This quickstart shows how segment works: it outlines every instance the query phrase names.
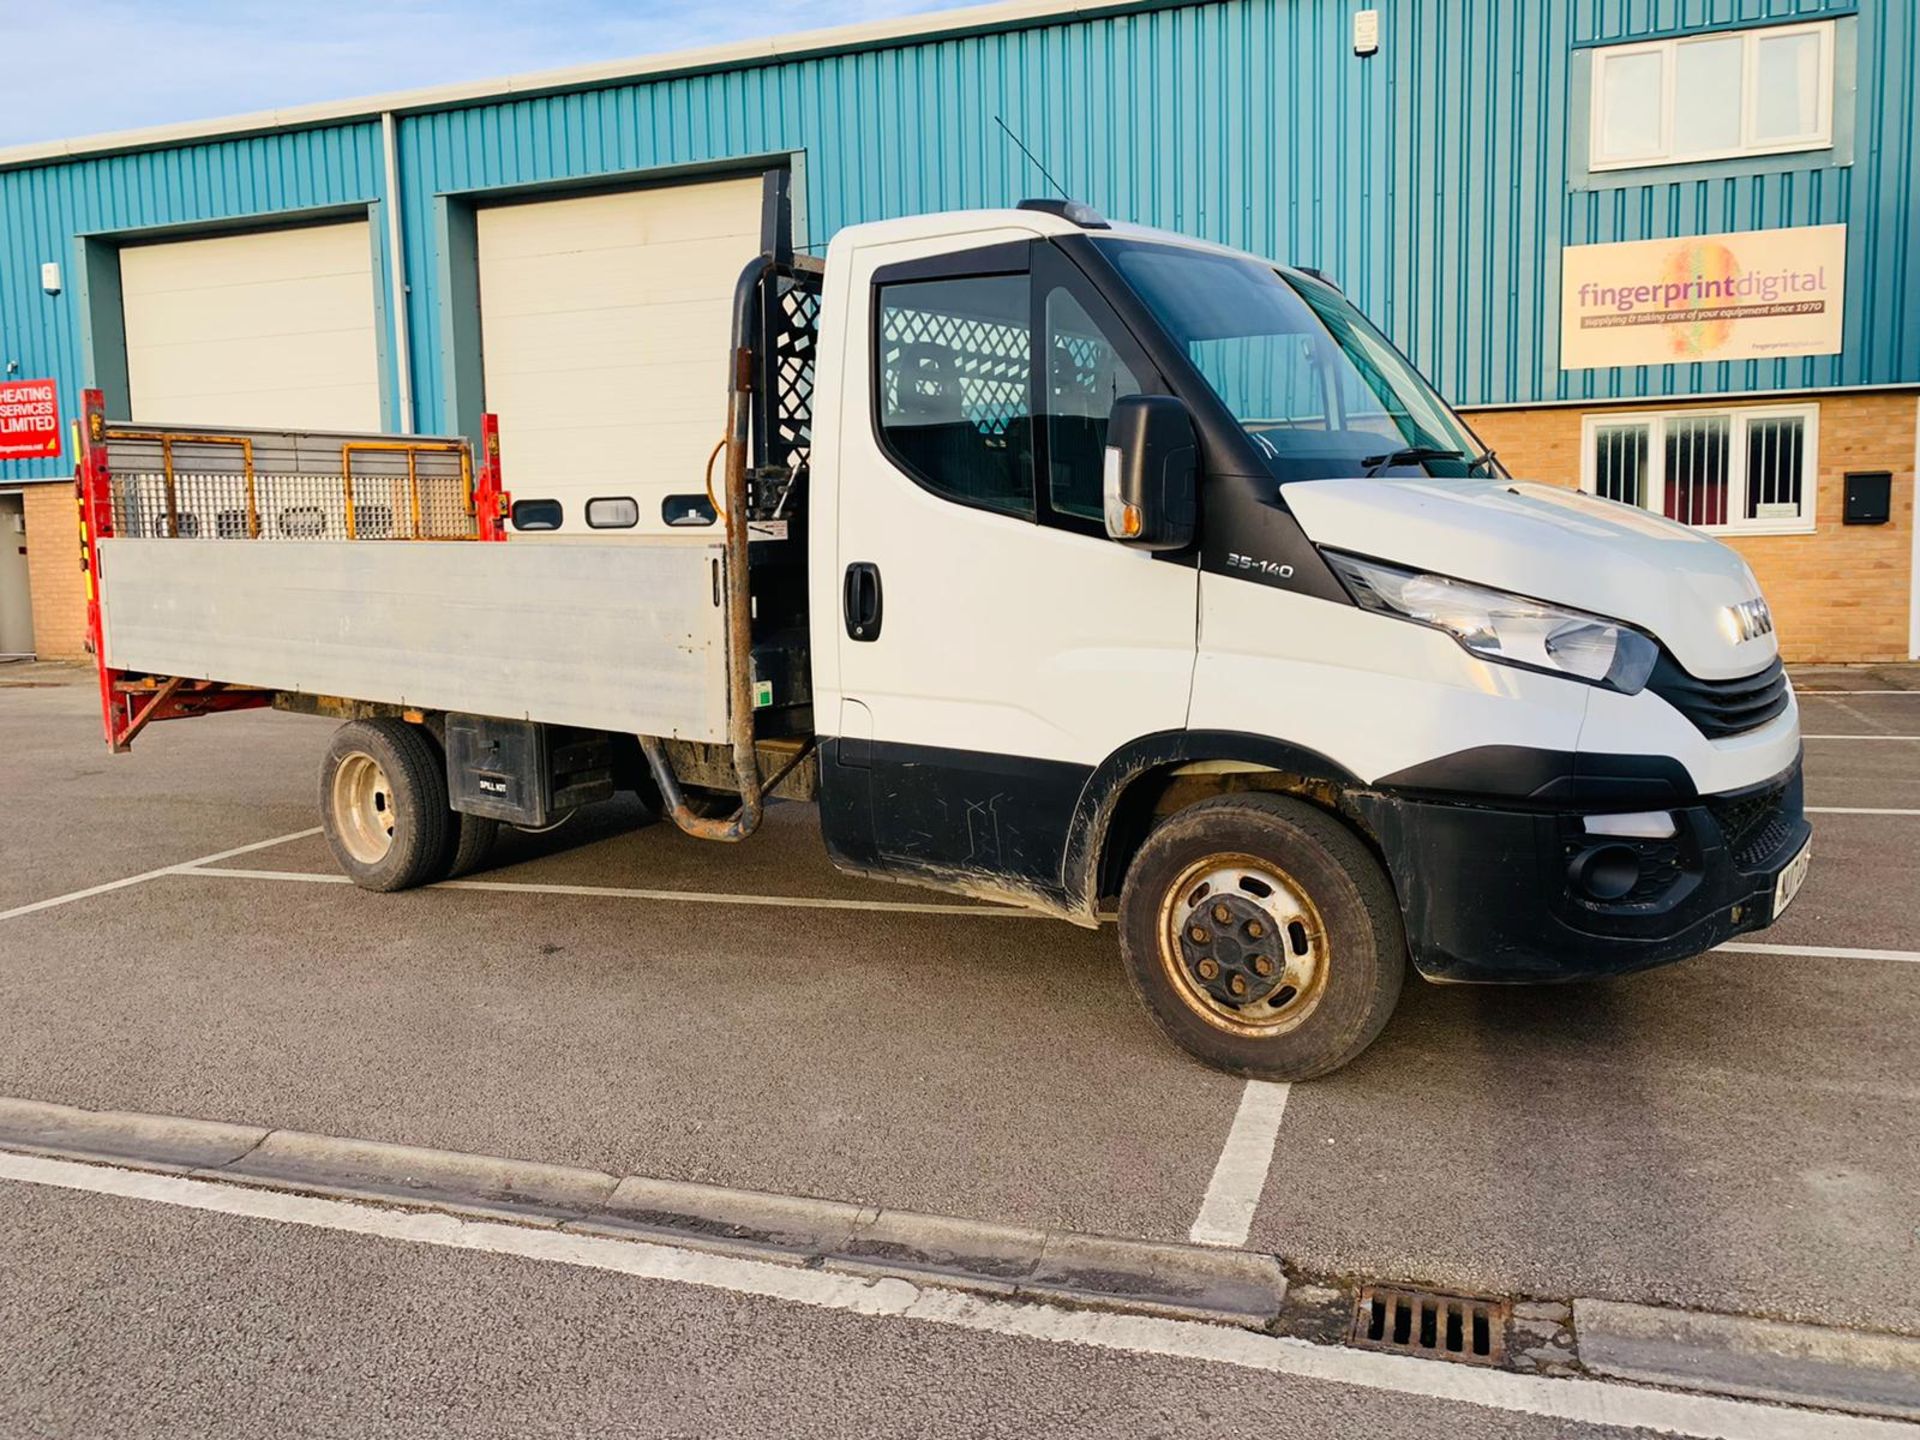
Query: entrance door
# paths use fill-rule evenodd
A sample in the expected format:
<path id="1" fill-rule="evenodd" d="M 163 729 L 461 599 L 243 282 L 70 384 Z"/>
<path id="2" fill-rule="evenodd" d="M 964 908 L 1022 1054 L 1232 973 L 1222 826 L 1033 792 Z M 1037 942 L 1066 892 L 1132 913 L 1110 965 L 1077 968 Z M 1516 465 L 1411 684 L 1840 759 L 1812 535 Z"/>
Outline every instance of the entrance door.
<path id="1" fill-rule="evenodd" d="M 870 727 L 870 744 L 847 747 L 871 764 L 871 858 L 952 878 L 993 877 L 1015 888 L 1058 892 L 1072 811 L 1093 768 L 1130 739 L 1185 726 L 1196 649 L 1197 570 L 1110 542 L 1099 518 L 1107 414 L 1117 396 L 1164 388 L 1135 345 L 1077 270 L 1047 243 L 1022 240 L 922 260 L 932 241 L 857 250 L 845 302 L 872 358 L 871 395 L 852 383 L 842 398 L 838 484 L 840 708 Z M 829 838 L 844 855 L 861 858 L 844 806 L 828 806 Z"/>
<path id="2" fill-rule="evenodd" d="M 17 494 L 0 495 L 0 655 L 20 655 L 33 653 L 34 645 L 23 497 Z"/>

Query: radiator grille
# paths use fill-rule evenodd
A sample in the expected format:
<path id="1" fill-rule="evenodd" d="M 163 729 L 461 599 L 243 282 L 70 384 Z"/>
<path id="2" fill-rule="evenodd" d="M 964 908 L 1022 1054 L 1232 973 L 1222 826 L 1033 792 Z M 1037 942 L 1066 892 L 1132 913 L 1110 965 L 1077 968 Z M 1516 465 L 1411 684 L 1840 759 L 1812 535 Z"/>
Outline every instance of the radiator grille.
<path id="1" fill-rule="evenodd" d="M 1776 853 L 1789 839 L 1793 830 L 1792 818 L 1787 812 L 1787 783 L 1734 796 L 1713 798 L 1707 801 L 1737 868 L 1748 870 L 1757 868 Z"/>
<path id="2" fill-rule="evenodd" d="M 1781 714 L 1787 706 L 1789 690 L 1785 670 L 1778 657 L 1764 669 L 1752 675 L 1729 680 L 1701 680 L 1687 673 L 1670 655 L 1662 654 L 1647 687 L 1670 703 L 1709 739 L 1725 738 L 1758 728 Z"/>

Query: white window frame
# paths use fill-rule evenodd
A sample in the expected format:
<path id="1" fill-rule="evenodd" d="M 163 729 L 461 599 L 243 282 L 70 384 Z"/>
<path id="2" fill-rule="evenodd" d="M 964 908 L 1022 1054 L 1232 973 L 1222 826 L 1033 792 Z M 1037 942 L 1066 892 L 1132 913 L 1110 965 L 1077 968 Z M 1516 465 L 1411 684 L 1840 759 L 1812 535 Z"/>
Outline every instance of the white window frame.
<path id="1" fill-rule="evenodd" d="M 1586 414 L 1582 420 L 1580 489 L 1597 495 L 1597 441 L 1599 428 L 1638 423 L 1649 427 L 1644 511 L 1654 515 L 1665 515 L 1665 434 L 1667 423 L 1725 416 L 1731 421 L 1728 440 L 1728 523 L 1689 527 L 1714 535 L 1794 535 L 1814 533 L 1819 482 L 1819 406 L 1813 403 L 1755 406 L 1704 407 L 1659 411 L 1603 411 Z M 1802 503 L 1798 520 L 1745 519 L 1747 491 L 1747 431 L 1752 420 L 1796 418 L 1803 423 Z"/>
<path id="2" fill-rule="evenodd" d="M 1709 31 L 1683 37 L 1594 48 L 1591 63 L 1588 171 L 1599 172 L 1833 148 L 1835 25 L 1832 19 L 1807 23 Z M 1685 45 L 1742 38 L 1741 96 L 1741 142 L 1733 147 L 1693 150 L 1677 147 L 1674 126 L 1677 51 Z M 1754 139 L 1756 126 L 1758 46 L 1763 38 L 1786 38 L 1801 33 L 1819 38 L 1817 129 L 1804 135 L 1762 143 Z M 1657 154 L 1609 159 L 1602 154 L 1606 66 L 1614 59 L 1652 54 L 1661 57 L 1661 143 Z"/>

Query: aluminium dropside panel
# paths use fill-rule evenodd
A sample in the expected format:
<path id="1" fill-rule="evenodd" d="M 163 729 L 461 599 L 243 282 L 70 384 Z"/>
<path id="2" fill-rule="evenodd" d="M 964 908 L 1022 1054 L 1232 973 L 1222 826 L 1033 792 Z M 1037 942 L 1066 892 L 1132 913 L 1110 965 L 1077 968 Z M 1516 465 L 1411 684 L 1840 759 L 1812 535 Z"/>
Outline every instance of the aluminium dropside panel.
<path id="1" fill-rule="evenodd" d="M 650 543 L 537 545 L 450 543 L 233 542 L 224 540 L 111 538 L 100 541 L 103 648 L 110 669 L 690 740 L 725 742 L 728 728 L 722 544 L 671 540 Z"/>

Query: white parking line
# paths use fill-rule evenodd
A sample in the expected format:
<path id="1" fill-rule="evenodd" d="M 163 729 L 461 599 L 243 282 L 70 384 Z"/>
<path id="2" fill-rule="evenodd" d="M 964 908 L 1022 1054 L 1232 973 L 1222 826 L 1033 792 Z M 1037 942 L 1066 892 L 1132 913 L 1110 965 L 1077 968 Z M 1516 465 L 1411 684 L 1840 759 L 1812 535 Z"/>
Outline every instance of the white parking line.
<path id="1" fill-rule="evenodd" d="M 1903 741 L 1913 741 L 1920 740 L 1920 735 L 1874 734 L 1807 734 L 1800 737 L 1804 740 L 1826 741 L 1843 740 Z"/>
<path id="2" fill-rule="evenodd" d="M 1920 689 L 1904 690 L 1896 689 L 1822 690 L 1795 689 L 1796 697 L 1889 696 L 1899 696 L 1920 698 Z"/>
<path id="3" fill-rule="evenodd" d="M 0 921 L 23 916 L 167 876 L 182 873 L 222 860 L 306 838 L 320 833 L 319 826 L 234 848 L 178 864 L 157 869 L 0 912 Z"/>
<path id="4" fill-rule="evenodd" d="M 1580 1424 L 1644 1429 L 1708 1440 L 1894 1440 L 1914 1434 L 1906 1424 L 1585 1379 L 1554 1379 L 1318 1344 L 1208 1323 L 1074 1309 L 984 1297 L 888 1277 L 872 1279 L 629 1240 L 398 1209 L 13 1153 L 0 1153 L 0 1179 L 156 1203 L 204 1212 L 583 1268 L 875 1317 L 1125 1353 L 1235 1366 L 1240 1369 L 1477 1406 Z"/>
<path id="5" fill-rule="evenodd" d="M 1882 722 L 1863 712 L 1857 704 L 1848 703 L 1844 698 L 1838 696 L 1828 697 L 1828 703 L 1837 715 L 1868 727 L 1867 731 L 1858 733 L 1883 733 L 1884 727 Z"/>
<path id="6" fill-rule="evenodd" d="M 995 917 L 1000 918 L 1049 918 L 1038 912 L 1006 906 L 858 900 L 815 897 L 476 880 L 443 881 L 423 888 L 508 893 L 544 894 L 693 903 Z M 283 881 L 316 884 L 352 884 L 347 876 L 336 874 L 247 869 L 194 865 L 167 872 L 220 878 Z"/>
<path id="7" fill-rule="evenodd" d="M 1290 1090 L 1290 1084 L 1248 1080 L 1189 1238 L 1196 1244 L 1237 1247 L 1245 1244 L 1271 1164 L 1278 1133 Z"/>
<path id="8" fill-rule="evenodd" d="M 273 880 L 335 885 L 348 885 L 353 882 L 345 874 L 265 870 L 208 866 L 195 866 L 182 869 L 179 874 L 223 878 Z"/>
<path id="9" fill-rule="evenodd" d="M 1829 807 L 1807 806 L 1803 810 L 1808 814 L 1878 815 L 1885 816 L 1920 816 L 1920 809 L 1881 808 L 1863 807 Z"/>
<path id="10" fill-rule="evenodd" d="M 1768 944 L 1762 943 L 1729 942 L 1716 947 L 1716 951 L 1765 955 L 1869 960 L 1908 963 L 1920 963 L 1920 951 Z"/>

